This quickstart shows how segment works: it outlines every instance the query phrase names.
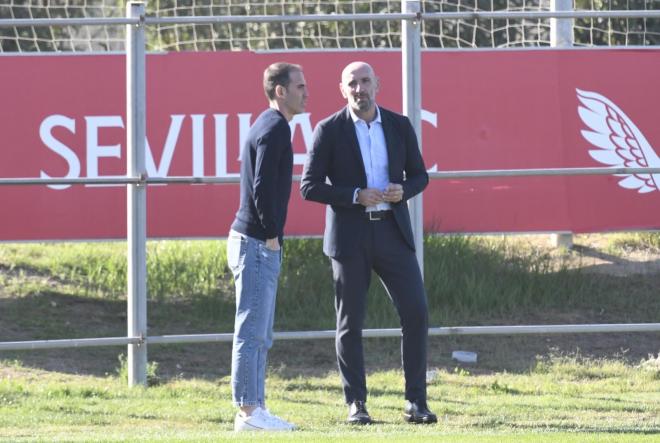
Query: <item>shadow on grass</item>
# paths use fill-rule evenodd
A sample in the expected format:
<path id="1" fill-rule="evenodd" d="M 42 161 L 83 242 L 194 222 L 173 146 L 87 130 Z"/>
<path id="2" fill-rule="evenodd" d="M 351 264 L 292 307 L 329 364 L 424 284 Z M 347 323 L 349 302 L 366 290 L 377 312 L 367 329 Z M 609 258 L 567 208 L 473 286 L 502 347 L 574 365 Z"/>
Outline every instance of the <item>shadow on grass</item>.
<path id="1" fill-rule="evenodd" d="M 634 365 L 658 350 L 657 333 L 631 333 L 627 334 L 583 334 L 540 336 L 435 336 L 429 338 L 428 366 L 430 370 L 461 371 L 467 375 L 505 371 L 523 373 L 532 369 L 540 357 L 559 354 L 570 355 L 578 354 L 587 358 L 610 358 L 617 356 Z M 17 298 L 0 298 L 0 336 L 3 341 L 104 337 L 121 337 L 126 335 L 126 302 L 122 300 L 102 300 L 50 292 Z M 229 376 L 231 364 L 231 343 L 203 343 L 195 344 L 152 345 L 147 348 L 149 361 L 158 363 L 157 373 L 161 379 L 186 378 L 221 379 Z M 25 366 L 58 372 L 97 375 L 116 374 L 120 365 L 119 354 L 126 354 L 126 346 L 91 348 L 13 351 L 0 351 L 0 360 L 19 360 Z M 210 309 L 206 300 L 198 304 L 182 301 L 149 303 L 149 335 L 232 332 L 233 306 L 228 304 L 214 308 L 225 313 L 217 321 L 201 312 Z M 269 370 L 286 379 L 308 376 L 323 376 L 337 371 L 333 339 L 276 341 L 269 354 Z M 368 372 L 401 369 L 400 342 L 398 338 L 364 338 L 365 364 Z M 468 350 L 478 353 L 478 364 L 464 365 L 452 360 L 451 355 L 453 350 Z M 570 312 L 570 319 L 594 323 L 611 318 L 588 310 L 577 317 L 575 312 Z M 565 323 L 565 314 L 560 311 L 546 311 L 541 318 L 532 318 L 532 322 Z M 520 323 L 518 318 L 498 319 L 505 323 Z M 395 392 L 403 389 L 403 376 L 400 385 L 392 388 Z M 376 393 L 385 388 L 369 385 Z"/>
<path id="2" fill-rule="evenodd" d="M 53 292 L 43 292 L 22 297 L 0 298 L 0 335 L 2 341 L 22 341 L 109 337 L 123 337 L 127 335 L 127 301 L 74 296 Z M 127 353 L 126 346 L 44 349 L 0 352 L 0 360 L 18 360 L 25 366 L 66 373 L 98 375 L 115 374 L 120 366 L 119 355 Z M 222 301 L 213 305 L 206 300 L 198 300 L 194 303 L 177 301 L 167 302 L 153 302 L 148 304 L 150 335 L 230 332 L 233 319 L 233 306 L 225 306 L 227 315 L 218 315 L 210 311 L 216 310 L 223 311 Z M 210 372 L 210 376 L 217 377 L 229 372 L 225 363 L 229 358 L 230 345 L 223 343 L 212 344 L 180 345 L 162 345 L 149 347 L 149 361 L 163 360 L 166 364 L 161 368 L 167 377 Z M 206 367 L 218 369 L 207 372 Z M 209 319 L 210 315 L 215 316 L 217 320 Z"/>
<path id="3" fill-rule="evenodd" d="M 596 264 L 583 266 L 581 270 L 585 273 L 595 273 L 621 277 L 626 276 L 656 273 L 660 272 L 660 259 L 648 257 L 646 260 L 630 260 L 618 255 L 610 254 L 591 247 L 579 245 L 574 245 L 573 250 L 582 256 L 590 258 L 599 263 Z"/>
<path id="4" fill-rule="evenodd" d="M 426 284 L 430 311 L 430 326 L 653 322 L 660 316 L 659 275 L 622 277 L 588 275 L 557 265 L 549 254 L 535 250 L 516 250 L 487 241 L 460 237 L 428 237 L 425 241 Z M 579 353 L 595 357 L 619 355 L 635 363 L 649 354 L 658 352 L 657 333 L 531 336 L 433 337 L 429 339 L 428 367 L 470 373 L 484 373 L 501 370 L 524 372 L 534 367 L 538 356 Z M 40 292 L 17 297 L 4 296 L 0 287 L 0 335 L 2 341 L 126 336 L 126 301 L 118 298 L 80 297 L 44 289 L 42 284 Z M 320 239 L 288 240 L 277 302 L 275 330 L 283 331 L 333 329 L 335 322 L 331 275 L 327 258 L 322 255 Z M 232 332 L 234 312 L 233 295 L 226 274 L 208 272 L 210 276 L 223 275 L 217 290 L 197 295 L 185 294 L 175 298 L 161 295 L 148 305 L 149 335 L 159 335 Z M 149 360 L 159 363 L 159 375 L 164 378 L 183 377 L 221 378 L 230 375 L 231 343 L 198 344 L 148 346 Z M 126 346 L 115 347 L 1 352 L 0 359 L 20 359 L 27 365 L 55 371 L 101 375 L 114 373 L 119 365 L 118 356 L 126 353 Z M 322 375 L 336 370 L 333 339 L 276 342 L 270 353 L 270 369 L 285 378 L 309 375 Z M 364 339 L 367 371 L 401 369 L 399 339 Z M 378 279 L 374 278 L 368 301 L 367 328 L 398 327 L 397 315 Z M 180 249 L 168 262 L 160 252 L 161 263 L 176 263 L 170 267 L 162 266 L 163 275 L 174 275 L 169 281 L 176 282 L 176 269 L 188 265 L 186 249 Z M 477 351 L 478 363 L 473 366 L 462 366 L 450 358 L 453 350 Z M 218 268 L 218 252 L 213 245 L 209 267 Z M 196 278 L 194 273 L 187 273 L 192 282 Z"/>

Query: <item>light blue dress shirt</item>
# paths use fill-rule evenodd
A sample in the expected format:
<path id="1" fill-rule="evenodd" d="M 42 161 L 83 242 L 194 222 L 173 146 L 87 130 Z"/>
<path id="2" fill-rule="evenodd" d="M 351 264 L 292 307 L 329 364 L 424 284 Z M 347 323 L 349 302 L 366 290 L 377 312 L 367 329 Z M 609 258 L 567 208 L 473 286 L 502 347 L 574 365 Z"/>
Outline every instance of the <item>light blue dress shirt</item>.
<path id="1" fill-rule="evenodd" d="M 379 189 L 385 191 L 389 183 L 388 162 L 388 157 L 386 143 L 379 108 L 376 106 L 376 118 L 368 124 L 357 116 L 350 107 L 349 108 L 352 120 L 353 120 L 367 178 L 367 187 Z M 382 202 L 375 206 L 366 207 L 366 211 L 379 211 L 391 209 L 390 203 Z"/>

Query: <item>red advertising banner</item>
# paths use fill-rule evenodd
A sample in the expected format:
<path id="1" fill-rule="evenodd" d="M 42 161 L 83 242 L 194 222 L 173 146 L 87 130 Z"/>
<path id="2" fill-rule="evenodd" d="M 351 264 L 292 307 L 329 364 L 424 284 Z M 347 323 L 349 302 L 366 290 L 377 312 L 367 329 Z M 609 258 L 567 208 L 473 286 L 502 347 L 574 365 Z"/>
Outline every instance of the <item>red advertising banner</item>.
<path id="1" fill-rule="evenodd" d="M 491 51 L 424 52 L 422 60 L 423 153 L 428 169 L 440 171 L 561 167 L 660 166 L 660 160 L 653 147 L 660 145 L 658 118 L 660 55 L 659 50 Z M 262 70 L 272 62 L 284 60 L 303 65 L 310 92 L 307 111 L 291 121 L 295 158 L 294 173 L 300 174 L 316 123 L 345 104 L 338 87 L 341 69 L 358 58 L 372 63 L 382 84 L 377 103 L 396 111 L 401 111 L 401 55 L 396 52 L 303 52 L 269 54 L 223 52 L 154 54 L 147 59 L 147 168 L 149 176 L 237 176 L 239 146 L 257 115 L 267 106 L 261 86 Z M 125 58 L 121 55 L 0 56 L 0 127 L 3 132 L 0 153 L 0 177 L 103 177 L 125 175 Z M 424 193 L 424 228 L 434 232 L 528 232 L 551 231 L 590 232 L 660 228 L 660 175 L 647 175 L 434 180 Z M 126 237 L 126 191 L 124 186 L 63 185 L 59 186 L 0 186 L 0 240 L 86 239 Z M 148 236 L 153 237 L 225 237 L 238 205 L 238 185 L 169 185 L 148 186 Z M 323 232 L 323 205 L 302 201 L 294 185 L 286 231 L 288 235 L 318 235 Z"/>

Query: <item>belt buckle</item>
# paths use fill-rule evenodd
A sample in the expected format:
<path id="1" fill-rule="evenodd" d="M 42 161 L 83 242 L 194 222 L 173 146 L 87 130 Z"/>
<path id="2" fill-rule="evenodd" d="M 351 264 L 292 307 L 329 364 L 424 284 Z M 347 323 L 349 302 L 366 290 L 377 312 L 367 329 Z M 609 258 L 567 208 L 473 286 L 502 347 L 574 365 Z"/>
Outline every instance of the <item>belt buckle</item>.
<path id="1" fill-rule="evenodd" d="M 381 215 L 380 211 L 369 211 L 369 220 L 372 221 L 379 221 L 383 219 L 382 214 Z"/>

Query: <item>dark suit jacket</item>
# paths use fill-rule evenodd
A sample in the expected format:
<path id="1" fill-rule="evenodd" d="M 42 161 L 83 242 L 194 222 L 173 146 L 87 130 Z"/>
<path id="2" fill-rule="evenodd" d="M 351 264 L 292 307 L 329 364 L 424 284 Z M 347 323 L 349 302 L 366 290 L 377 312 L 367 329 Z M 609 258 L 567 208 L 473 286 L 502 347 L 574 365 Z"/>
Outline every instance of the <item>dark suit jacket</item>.
<path id="1" fill-rule="evenodd" d="M 327 204 L 324 240 L 324 254 L 336 258 L 352 255 L 358 248 L 370 222 L 365 215 L 365 206 L 353 203 L 354 189 L 367 187 L 367 179 L 354 125 L 347 107 L 320 122 L 314 131 L 313 146 L 306 163 L 301 184 L 301 192 L 304 199 Z M 416 136 L 412 126 L 407 117 L 379 107 L 388 155 L 389 181 L 403 185 L 403 201 L 391 205 L 396 222 L 405 241 L 411 249 L 415 250 L 409 212 L 405 201 L 422 191 L 428 183 L 428 175 L 420 153 Z"/>

